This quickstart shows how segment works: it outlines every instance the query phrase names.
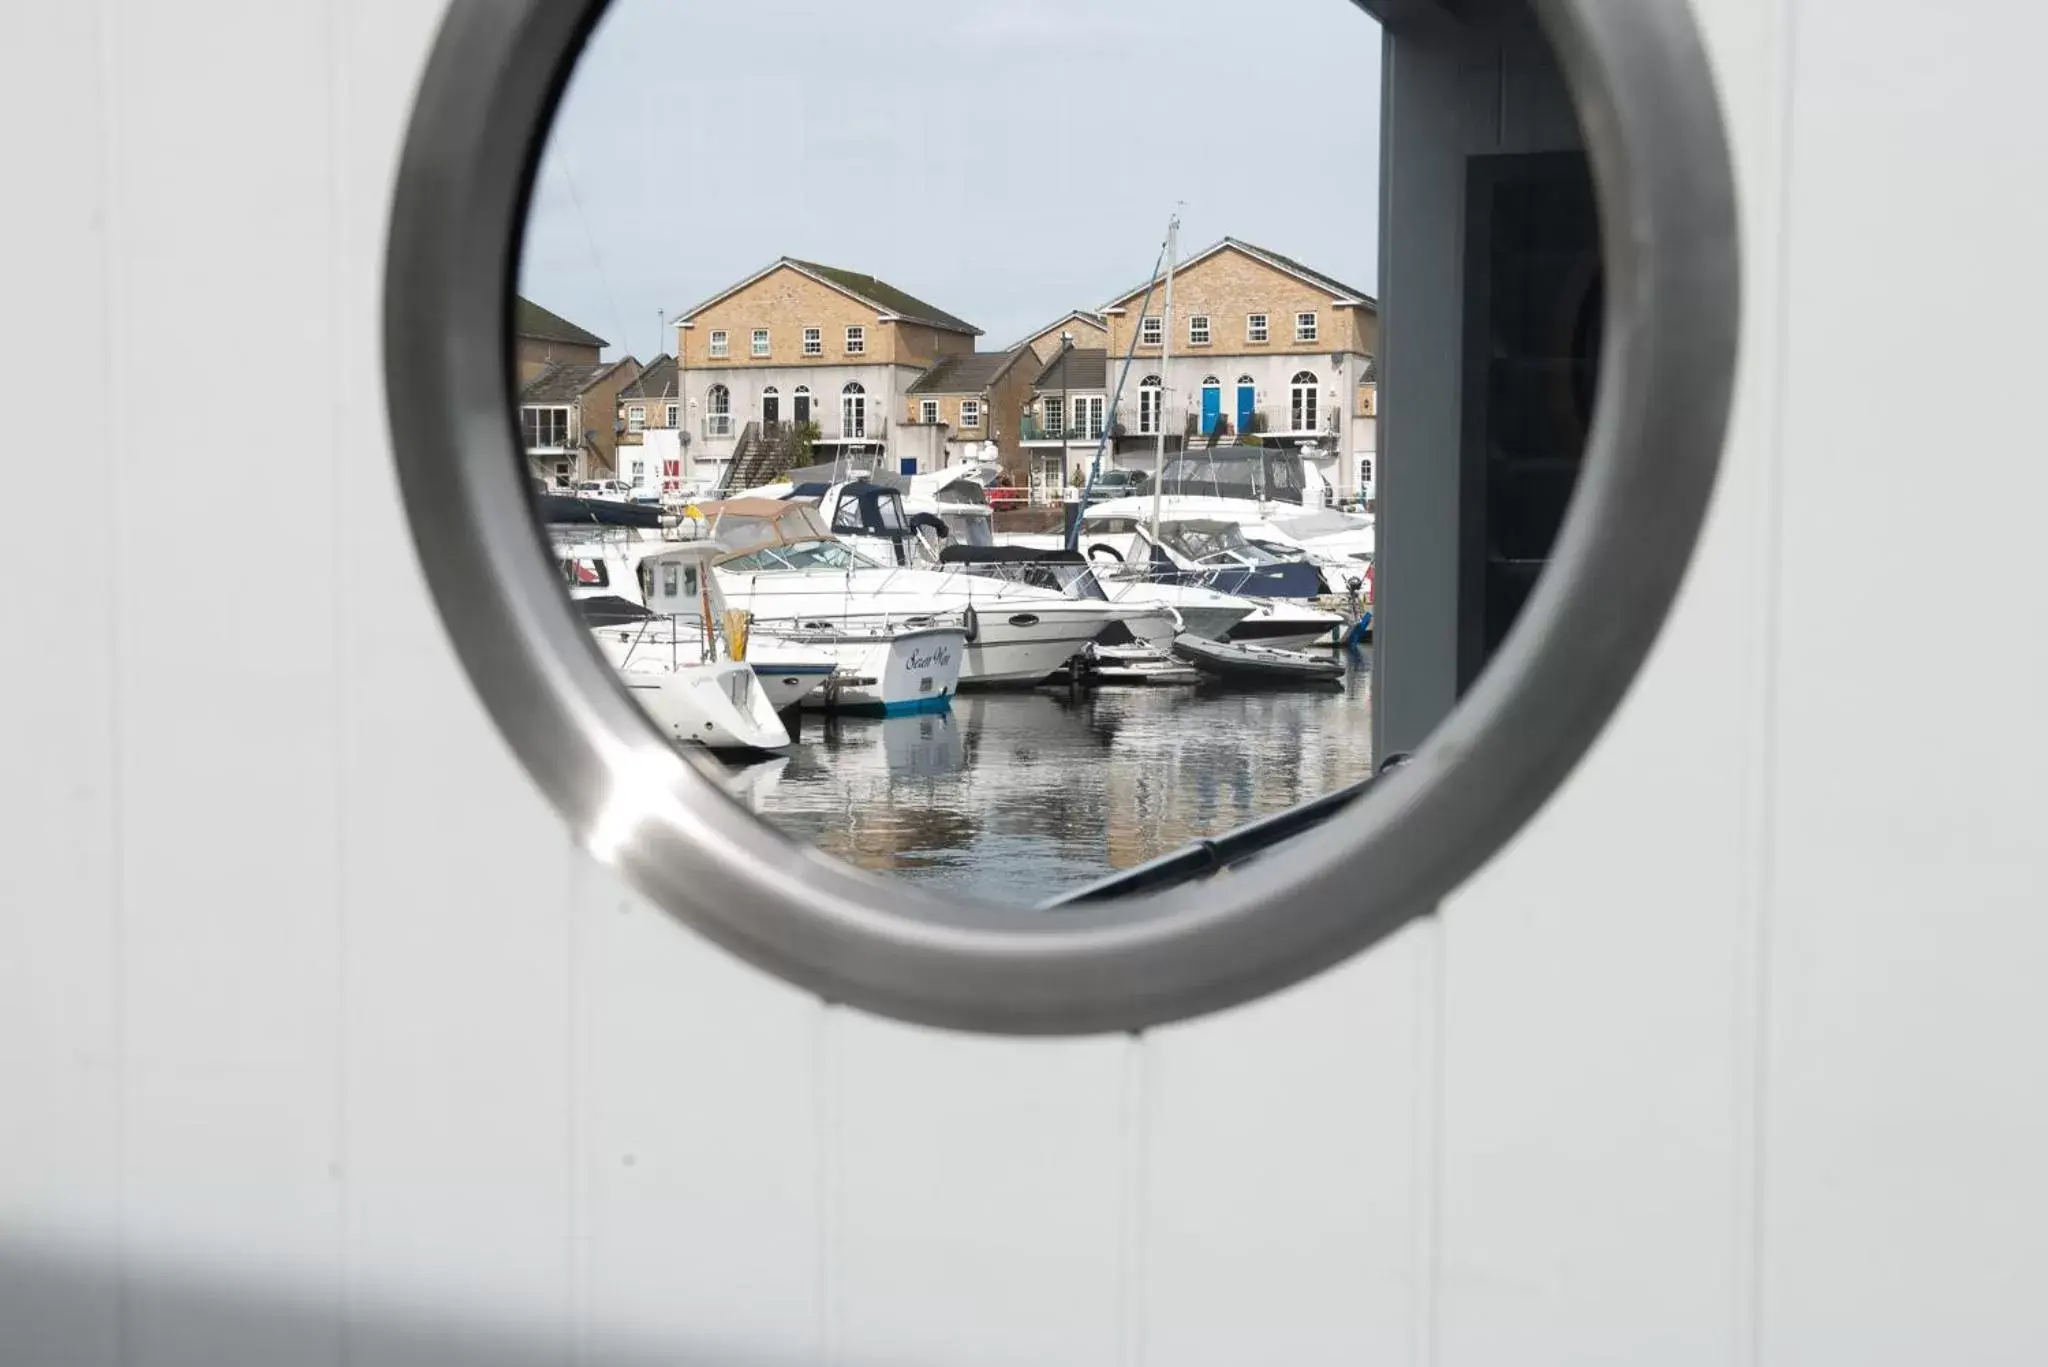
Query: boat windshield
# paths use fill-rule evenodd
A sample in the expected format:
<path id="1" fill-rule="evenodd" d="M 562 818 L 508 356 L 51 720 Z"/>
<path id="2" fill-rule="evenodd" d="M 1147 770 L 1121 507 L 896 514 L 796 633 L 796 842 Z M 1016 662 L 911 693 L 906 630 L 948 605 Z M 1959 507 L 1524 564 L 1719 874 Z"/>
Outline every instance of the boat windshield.
<path id="1" fill-rule="evenodd" d="M 1161 482 L 1163 493 L 1174 495 L 1300 503 L 1306 480 L 1300 453 L 1265 447 L 1221 447 L 1186 451 L 1166 465 Z"/>
<path id="2" fill-rule="evenodd" d="M 1170 524 L 1161 528 L 1161 542 L 1198 565 L 1269 565 L 1287 563 L 1290 559 L 1247 540 L 1238 526 L 1233 523 L 1202 522 Z"/>
<path id="3" fill-rule="evenodd" d="M 1107 596 L 1090 567 L 1082 563 L 1021 561 L 1017 562 L 1000 562 L 977 566 L 976 573 L 1062 594 L 1068 598 L 1106 600 Z"/>
<path id="4" fill-rule="evenodd" d="M 837 541 L 818 540 L 767 548 L 721 561 L 719 569 L 742 573 L 776 573 L 819 569 L 848 570 L 879 568 L 878 564 Z"/>
<path id="5" fill-rule="evenodd" d="M 953 544 L 977 547 L 989 547 L 995 544 L 991 520 L 986 509 L 964 507 L 956 505 L 941 505 L 940 516 L 946 524 Z"/>

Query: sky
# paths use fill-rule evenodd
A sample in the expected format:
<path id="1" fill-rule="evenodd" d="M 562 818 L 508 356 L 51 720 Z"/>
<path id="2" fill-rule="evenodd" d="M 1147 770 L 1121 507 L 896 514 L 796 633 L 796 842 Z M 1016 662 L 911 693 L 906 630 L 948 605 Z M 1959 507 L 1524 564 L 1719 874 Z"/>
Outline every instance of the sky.
<path id="1" fill-rule="evenodd" d="M 945 0 L 748 0 L 615 0 L 576 68 L 543 157 L 521 266 L 522 294 L 612 342 L 606 357 L 674 351 L 669 319 L 787 254 L 872 274 L 982 328 L 981 350 L 1007 348 L 1075 307 L 1095 307 L 1146 279 L 1178 205 L 1184 256 L 1229 234 L 1295 258 L 1362 289 L 1377 290 L 1378 26 L 1343 0 Z"/>

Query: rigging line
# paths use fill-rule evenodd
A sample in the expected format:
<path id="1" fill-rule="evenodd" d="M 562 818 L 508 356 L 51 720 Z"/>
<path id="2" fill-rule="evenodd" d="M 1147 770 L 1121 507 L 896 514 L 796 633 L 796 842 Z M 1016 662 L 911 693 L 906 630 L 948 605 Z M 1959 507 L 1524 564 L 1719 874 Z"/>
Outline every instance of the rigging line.
<path id="1" fill-rule="evenodd" d="M 631 334 L 621 326 L 625 315 L 620 310 L 580 196 L 577 190 L 565 156 L 557 156 L 554 161 L 568 189 L 571 201 L 584 234 L 591 258 L 605 296 L 613 327 L 622 339 Z M 627 356 L 631 354 L 630 346 L 622 341 L 621 348 Z"/>

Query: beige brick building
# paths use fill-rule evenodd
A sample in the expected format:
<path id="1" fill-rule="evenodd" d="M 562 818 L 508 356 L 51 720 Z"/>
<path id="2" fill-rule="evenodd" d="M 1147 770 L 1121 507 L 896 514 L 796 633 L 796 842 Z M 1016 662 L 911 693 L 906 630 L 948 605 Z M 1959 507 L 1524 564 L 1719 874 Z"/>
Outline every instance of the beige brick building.
<path id="1" fill-rule="evenodd" d="M 1163 281 L 1155 283 L 1148 303 L 1143 283 L 1112 300 L 1104 307 L 1109 363 L 1116 368 L 1136 340 L 1131 383 L 1111 420 L 1135 440 L 1161 431 L 1176 439 L 1188 432 L 1238 434 L 1249 426 L 1263 432 L 1266 442 L 1314 443 L 1313 462 L 1340 495 L 1358 492 L 1361 463 L 1376 454 L 1374 363 L 1378 321 L 1376 299 L 1289 257 L 1228 237 L 1179 264 L 1175 274 L 1170 361 L 1166 359 Z"/>
<path id="2" fill-rule="evenodd" d="M 515 298 L 513 319 L 515 362 L 518 384 L 523 387 L 552 365 L 597 365 L 608 341 L 519 296 Z"/>
<path id="3" fill-rule="evenodd" d="M 908 390 L 923 374 L 951 358 L 972 356 L 980 329 L 870 275 L 784 257 L 677 317 L 680 388 L 694 474 L 718 474 L 783 423 L 817 423 L 820 449 L 881 451 L 893 420 L 902 421 Z"/>

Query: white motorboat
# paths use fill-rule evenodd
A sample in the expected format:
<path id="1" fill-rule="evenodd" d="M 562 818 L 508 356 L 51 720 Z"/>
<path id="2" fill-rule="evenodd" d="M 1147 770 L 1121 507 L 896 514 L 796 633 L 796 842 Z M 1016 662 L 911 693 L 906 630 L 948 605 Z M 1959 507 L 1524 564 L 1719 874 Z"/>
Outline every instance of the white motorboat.
<path id="1" fill-rule="evenodd" d="M 900 623 L 761 620 L 729 608 L 715 570 L 706 576 L 707 607 L 662 618 L 648 607 L 661 592 L 656 568 L 671 559 L 708 567 L 728 552 L 717 541 L 658 542 L 617 537 L 556 547 L 573 597 L 581 599 L 602 648 L 616 668 L 642 658 L 700 659 L 723 643 L 750 664 L 777 713 L 796 707 L 880 715 L 943 710 L 956 691 L 966 655 L 967 631 L 959 622 Z"/>
<path id="2" fill-rule="evenodd" d="M 811 630 L 960 624 L 966 631 L 966 660 L 959 676 L 961 686 L 1032 685 L 1053 674 L 1112 625 L 1141 615 L 1102 598 L 1080 598 L 1028 585 L 968 574 L 879 564 L 849 547 L 826 528 L 817 508 L 803 500 L 745 499 L 703 505 L 709 535 L 731 552 L 716 568 L 726 598 L 750 612 L 770 631 L 790 622 Z"/>
<path id="3" fill-rule="evenodd" d="M 645 616 L 638 624 L 618 622 L 619 609 L 601 599 L 585 599 L 587 616 L 600 619 L 592 633 L 621 682 L 649 716 L 673 740 L 723 751 L 774 751 L 788 748 L 792 739 L 752 667 L 745 660 L 745 621 L 724 611 L 704 547 L 686 545 L 664 549 L 642 558 L 636 568 Z"/>

